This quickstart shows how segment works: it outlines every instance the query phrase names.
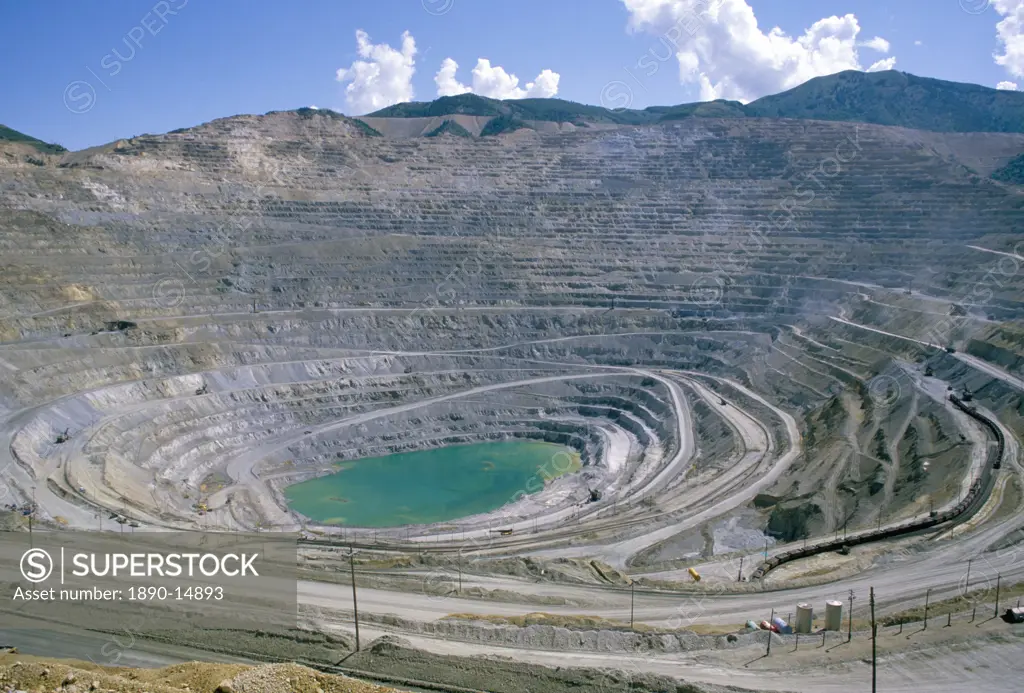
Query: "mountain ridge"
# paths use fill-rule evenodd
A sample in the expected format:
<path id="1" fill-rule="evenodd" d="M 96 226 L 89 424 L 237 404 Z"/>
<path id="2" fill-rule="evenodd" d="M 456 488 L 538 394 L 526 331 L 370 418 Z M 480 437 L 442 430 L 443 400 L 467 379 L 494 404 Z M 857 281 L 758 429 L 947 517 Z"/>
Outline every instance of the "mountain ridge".
<path id="1" fill-rule="evenodd" d="M 5 143 L 14 143 L 27 145 L 44 154 L 63 154 L 69 150 L 58 144 L 49 143 L 13 129 L 0 123 L 0 144 Z"/>
<path id="2" fill-rule="evenodd" d="M 305 120 L 319 116 L 350 125 L 363 136 L 390 136 L 380 122 L 420 119 L 430 124 L 421 131 L 412 125 L 395 129 L 404 131 L 399 136 L 436 136 L 447 133 L 462 137 L 489 137 L 548 123 L 548 129 L 658 125 L 691 118 L 764 118 L 853 122 L 939 132 L 968 133 L 1024 133 L 1024 93 L 993 89 L 979 85 L 927 78 L 896 71 L 872 72 L 846 71 L 812 79 L 794 88 L 744 104 L 737 101 L 722 100 L 635 109 L 612 109 L 560 99 L 540 99 L 498 100 L 469 93 L 422 102 L 404 102 L 361 116 L 348 116 L 329 109 L 301 108 L 285 111 L 270 111 L 262 115 L 237 114 L 170 131 L 166 134 L 185 134 L 221 121 L 293 114 Z M 73 152 L 0 124 L 0 142 L 27 145 L 44 154 L 63 155 Z M 478 121 L 472 132 L 450 118 L 462 115 Z"/>
<path id="3" fill-rule="evenodd" d="M 409 102 L 393 105 L 364 116 L 375 118 L 408 118 L 465 115 L 505 117 L 511 120 L 565 122 L 584 127 L 589 124 L 643 125 L 661 123 L 691 117 L 764 117 L 859 122 L 941 132 L 1024 132 L 1024 93 L 993 89 L 979 85 L 922 77 L 893 70 L 869 73 L 851 70 L 812 79 L 794 88 L 758 99 L 748 104 L 725 100 L 633 109 L 611 109 L 559 99 L 498 100 L 472 94 L 444 97 L 428 102 Z"/>

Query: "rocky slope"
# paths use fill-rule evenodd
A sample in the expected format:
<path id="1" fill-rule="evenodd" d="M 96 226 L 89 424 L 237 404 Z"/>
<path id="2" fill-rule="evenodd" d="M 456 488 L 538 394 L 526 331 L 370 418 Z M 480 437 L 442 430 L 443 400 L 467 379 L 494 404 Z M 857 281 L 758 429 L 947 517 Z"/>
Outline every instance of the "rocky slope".
<path id="1" fill-rule="evenodd" d="M 991 177 L 1024 151 L 1024 133 L 945 133 L 860 123 L 764 118 L 689 118 L 655 124 L 554 122 L 482 138 L 484 114 L 456 114 L 464 136 L 439 114 L 361 119 L 304 110 L 228 118 L 162 135 L 147 135 L 35 162 L 1 157 L 0 392 L 12 465 L 29 476 L 54 473 L 64 511 L 90 517 L 89 504 L 117 505 L 119 496 L 141 499 L 133 512 L 149 523 L 191 516 L 195 495 L 207 479 L 255 467 L 277 475 L 292 461 L 303 475 L 320 471 L 334 459 L 499 435 L 537 437 L 575 444 L 589 463 L 616 449 L 623 462 L 613 476 L 588 469 L 611 485 L 648 473 L 679 448 L 669 384 L 607 368 L 647 367 L 713 374 L 749 386 L 798 417 L 807 452 L 750 509 L 753 525 L 787 539 L 877 522 L 880 506 L 895 518 L 950 499 L 956 489 L 921 477 L 925 459 L 940 477 L 967 473 L 969 447 L 956 445 L 957 424 L 941 398 L 916 397 L 906 367 L 927 363 L 950 384 L 967 385 L 1018 428 L 1019 339 L 1024 284 L 1017 259 L 1024 230 L 1021 187 Z M 717 411 L 699 409 L 697 426 L 707 482 L 757 448 Z M 215 497 L 227 522 L 284 522 L 283 507 L 237 486 Z M 720 394 L 762 414 L 774 446 L 787 445 L 780 418 L 727 384 Z M 733 530 L 713 523 L 679 545 L 732 546 Z M 997 365 L 1008 381 L 942 350 L 946 345 Z M 895 398 L 875 386 L 880 375 L 904 384 Z M 357 414 L 361 425 L 341 435 L 331 422 Z M 419 405 L 372 420 L 368 415 L 411 402 Z M 557 503 L 570 504 L 581 489 L 564 488 Z M 680 383 L 684 397 L 701 400 L 694 383 Z M 56 442 L 65 430 L 78 442 L 68 448 Z"/>

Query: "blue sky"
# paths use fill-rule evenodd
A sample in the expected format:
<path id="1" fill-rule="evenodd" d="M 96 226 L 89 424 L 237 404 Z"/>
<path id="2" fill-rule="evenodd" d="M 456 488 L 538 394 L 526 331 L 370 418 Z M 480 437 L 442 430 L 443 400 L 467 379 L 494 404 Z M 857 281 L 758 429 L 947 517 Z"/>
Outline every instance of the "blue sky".
<path id="1" fill-rule="evenodd" d="M 785 89 L 812 76 L 854 66 L 865 69 L 895 57 L 895 70 L 994 87 L 1003 81 L 1024 85 L 1023 0 L 912 0 L 515 0 L 382 0 L 370 1 L 163 0 L 90 2 L 9 0 L 0 10 L 0 124 L 76 149 L 148 132 L 161 132 L 239 113 L 257 113 L 315 105 L 354 114 L 413 95 L 419 101 L 438 97 L 441 65 L 449 65 L 443 93 L 471 90 L 493 96 L 547 95 L 611 107 L 684 103 L 718 96 L 746 100 Z M 363 55 L 358 54 L 356 30 L 365 31 Z"/>

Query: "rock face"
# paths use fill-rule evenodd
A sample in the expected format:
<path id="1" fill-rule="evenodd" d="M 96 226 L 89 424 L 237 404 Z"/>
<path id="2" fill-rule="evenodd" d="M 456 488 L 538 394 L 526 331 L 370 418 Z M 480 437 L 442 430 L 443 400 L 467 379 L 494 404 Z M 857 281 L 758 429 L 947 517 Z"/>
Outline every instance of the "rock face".
<path id="1" fill-rule="evenodd" d="M 964 257 L 963 244 L 1001 245 L 1023 232 L 1015 190 L 984 177 L 1024 149 L 1024 135 L 926 133 L 858 124 L 805 121 L 692 119 L 674 124 L 550 134 L 526 131 L 503 137 L 390 139 L 368 136 L 347 119 L 279 113 L 231 118 L 175 134 L 146 136 L 65 156 L 59 167 L 28 167 L 6 175 L 2 201 L 10 207 L 38 212 L 83 229 L 62 240 L 48 238 L 45 269 L 65 282 L 103 286 L 103 300 L 138 302 L 140 314 L 251 309 L 254 298 L 261 309 L 356 305 L 481 304 L 632 306 L 734 314 L 793 313 L 846 289 L 834 280 L 860 281 L 948 296 L 958 277 L 989 259 L 977 253 Z M 11 237 L 5 249 L 6 264 L 38 264 L 28 238 Z M 1005 307 L 1009 291 L 997 287 L 991 308 Z"/>
<path id="2" fill-rule="evenodd" d="M 83 526 L 93 523 L 92 504 L 120 509 L 122 495 L 136 503 L 129 515 L 149 524 L 189 525 L 201 503 L 206 522 L 245 527 L 298 525 L 279 499 L 283 485 L 320 473 L 338 459 L 475 440 L 526 437 L 572 444 L 588 466 L 578 480 L 561 479 L 515 508 L 516 520 L 568 509 L 600 488 L 594 511 L 611 510 L 650 479 L 678 494 L 724 482 L 733 466 L 801 444 L 808 453 L 762 492 L 772 499 L 806 504 L 772 522 L 786 538 L 872 519 L 880 502 L 901 503 L 912 515 L 920 490 L 942 491 L 899 463 L 910 435 L 952 433 L 954 419 L 934 400 L 898 398 L 901 417 L 890 419 L 892 388 L 871 389 L 872 378 L 929 355 L 925 344 L 971 341 L 972 353 L 1019 365 L 1018 352 L 987 323 L 1020 317 L 1024 282 L 1008 263 L 1024 231 L 1019 187 L 987 177 L 1024 151 L 1024 134 L 936 133 L 851 123 L 743 118 L 696 118 L 655 125 L 523 129 L 490 138 L 436 132 L 441 121 L 402 126 L 305 111 L 228 118 L 164 135 L 146 135 L 32 164 L 0 164 L 0 414 L 8 418 L 4 452 L 22 476 L 53 476 L 54 489 L 41 490 L 49 514 Z M 676 409 L 684 399 L 702 400 L 696 423 L 702 463 L 667 480 L 657 475 L 692 436 L 680 432 Z M 951 354 L 935 371 L 952 383 L 980 373 Z M 726 409 L 756 412 L 764 431 L 740 431 Z M 704 374 L 726 379 L 669 382 L 642 368 Z M 966 450 L 934 447 L 951 474 L 966 466 Z M 798 418 L 804 441 L 792 441 L 776 404 Z M 988 391 L 1008 408 L 1011 388 L 1002 380 Z M 983 280 L 1005 258 L 997 282 Z M 52 443 L 65 430 L 69 446 Z"/>

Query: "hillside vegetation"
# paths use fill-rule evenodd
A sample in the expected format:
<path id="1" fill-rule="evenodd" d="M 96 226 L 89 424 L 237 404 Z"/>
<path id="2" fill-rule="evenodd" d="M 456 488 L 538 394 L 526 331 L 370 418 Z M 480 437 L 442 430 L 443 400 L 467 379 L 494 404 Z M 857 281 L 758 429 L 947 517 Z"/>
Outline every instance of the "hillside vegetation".
<path id="1" fill-rule="evenodd" d="M 473 137 L 470 132 L 453 120 L 446 120 L 439 126 L 430 132 L 426 134 L 426 137 L 437 137 L 445 134 L 449 134 L 460 137 Z"/>
<path id="2" fill-rule="evenodd" d="M 558 99 L 526 99 L 501 101 L 471 94 L 440 98 L 430 102 L 412 102 L 393 105 L 368 115 L 395 118 L 434 117 L 458 114 L 498 117 L 505 119 L 495 128 L 501 133 L 521 126 L 524 121 L 568 122 L 578 126 L 594 123 L 629 125 L 653 124 L 694 117 L 735 118 L 785 118 L 859 122 L 944 132 L 1024 132 L 1024 93 L 993 89 L 981 86 L 920 77 L 897 71 L 874 72 L 847 71 L 813 79 L 791 90 L 759 99 L 748 104 L 727 100 L 636 109 L 610 109 Z"/>
<path id="3" fill-rule="evenodd" d="M 1024 93 L 993 89 L 981 86 L 920 77 L 896 71 L 869 73 L 847 71 L 833 75 L 813 79 L 791 90 L 754 101 L 746 107 L 748 114 L 761 117 L 790 118 L 861 122 L 944 132 L 1024 132 Z"/>
<path id="4" fill-rule="evenodd" d="M 1001 168 L 995 171 L 990 175 L 993 179 L 1001 182 L 1019 185 L 1024 185 L 1024 154 L 1020 154 Z"/>
<path id="5" fill-rule="evenodd" d="M 65 153 L 67 150 L 60 145 L 48 143 L 15 130 L 0 124 L 0 142 L 10 142 L 26 144 L 32 146 L 38 151 L 42 153 L 55 155 Z"/>

